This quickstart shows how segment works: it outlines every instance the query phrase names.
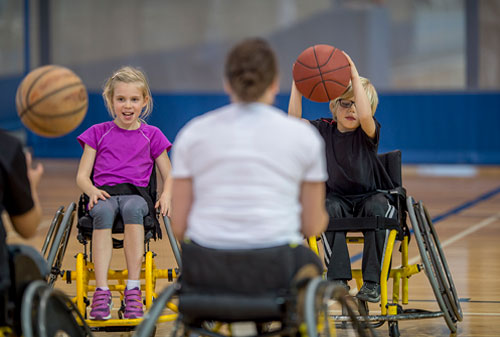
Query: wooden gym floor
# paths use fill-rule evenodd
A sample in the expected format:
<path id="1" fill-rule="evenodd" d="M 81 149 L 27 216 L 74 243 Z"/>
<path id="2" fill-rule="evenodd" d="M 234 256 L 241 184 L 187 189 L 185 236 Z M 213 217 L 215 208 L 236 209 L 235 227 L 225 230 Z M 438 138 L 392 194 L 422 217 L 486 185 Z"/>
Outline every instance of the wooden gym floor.
<path id="1" fill-rule="evenodd" d="M 458 336 L 500 336 L 500 167 L 481 167 L 474 173 L 474 168 L 464 167 L 445 171 L 453 176 L 440 176 L 443 172 L 440 167 L 428 169 L 414 166 L 405 166 L 403 174 L 404 184 L 409 195 L 424 202 L 433 219 L 451 271 L 464 315 L 463 322 L 458 322 Z M 45 173 L 39 189 L 40 197 L 44 212 L 44 219 L 35 238 L 28 240 L 22 240 L 9 228 L 8 239 L 9 243 L 20 242 L 32 245 L 40 250 L 51 219 L 58 208 L 77 201 L 80 193 L 75 183 L 76 170 L 78 164 L 76 160 L 47 160 L 41 160 L 45 167 Z M 439 310 L 429 282 L 423 272 L 410 277 L 410 303 L 405 308 L 428 309 L 435 311 Z M 449 331 L 443 318 L 435 318 L 399 322 L 401 336 L 448 336 Z M 158 268 L 163 269 L 175 267 L 168 241 L 165 237 L 162 241 L 154 242 L 151 249 L 158 254 L 155 260 Z M 77 230 L 73 230 L 68 249 L 62 267 L 67 270 L 75 270 L 75 254 L 83 249 L 74 236 Z M 115 251 L 111 268 L 121 269 L 125 267 L 123 253 Z M 76 284 L 68 285 L 60 280 L 55 284 L 70 296 L 75 296 Z M 414 263 L 419 260 L 416 243 L 413 239 L 410 243 L 410 262 Z M 163 323 L 158 326 L 157 335 L 162 337 L 169 329 L 172 323 Z M 376 330 L 380 336 L 388 335 L 387 324 Z M 393 264 L 399 265 L 399 253 L 395 252 L 393 256 Z M 166 285 L 166 281 L 159 280 L 157 284 L 158 292 Z M 361 248 L 351 247 L 351 256 L 358 254 Z M 352 266 L 359 268 L 359 259 Z M 371 312 L 376 312 L 380 308 L 373 307 Z M 119 336 L 120 332 L 108 335 Z M 356 285 L 351 281 L 351 287 Z"/>

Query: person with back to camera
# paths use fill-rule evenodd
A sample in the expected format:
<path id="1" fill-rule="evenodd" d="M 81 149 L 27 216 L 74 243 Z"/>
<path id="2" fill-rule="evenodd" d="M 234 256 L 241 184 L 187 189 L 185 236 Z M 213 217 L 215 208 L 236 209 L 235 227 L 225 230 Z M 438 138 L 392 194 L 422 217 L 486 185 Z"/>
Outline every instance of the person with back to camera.
<path id="1" fill-rule="evenodd" d="M 326 202 L 326 208 L 332 223 L 335 218 L 380 216 L 395 218 L 396 214 L 388 196 L 377 191 L 381 184 L 392 184 L 388 182 L 383 182 L 386 176 L 382 174 L 384 169 L 377 156 L 380 133 L 380 125 L 374 116 L 378 103 L 378 96 L 374 87 L 368 79 L 360 77 L 352 59 L 346 53 L 351 69 L 351 83 L 343 94 L 329 103 L 333 118 L 329 119 L 323 118 L 309 122 L 317 128 L 325 141 L 328 174 Z M 377 231 L 369 230 L 364 232 L 364 241 L 362 267 L 363 285 L 356 296 L 363 301 L 376 302 L 380 301 L 380 277 L 382 257 L 387 231 Z M 331 248 L 332 256 L 328 266 L 327 278 L 349 290 L 348 281 L 352 279 L 350 261 L 345 232 L 326 232 L 327 243 Z M 288 111 L 289 115 L 299 118 L 302 116 L 302 96 L 293 82 Z"/>
<path id="2" fill-rule="evenodd" d="M 266 41 L 261 39 L 247 39 L 234 46 L 228 54 L 225 64 L 224 89 L 230 96 L 231 104 L 194 118 L 180 131 L 174 143 L 172 158 L 172 225 L 175 236 L 187 247 L 194 245 L 214 249 L 254 249 L 276 247 L 284 247 L 291 250 L 294 262 L 293 271 L 295 276 L 308 269 L 311 275 L 320 275 L 324 269 L 320 260 L 310 249 L 302 245 L 305 236 L 316 235 L 325 230 L 328 219 L 324 204 L 324 182 L 327 178 L 323 142 L 314 128 L 287 117 L 284 112 L 272 106 L 279 87 L 276 58 L 273 51 Z"/>
<path id="3" fill-rule="evenodd" d="M 21 142 L 12 136 L 0 129 L 0 144 L 2 144 L 2 151 L 0 151 L 0 216 L 5 211 L 6 211 L 14 229 L 22 238 L 29 238 L 34 236 L 42 217 L 42 211 L 40 205 L 37 189 L 43 173 L 43 167 L 39 162 L 33 169 L 31 154 L 28 152 L 24 154 Z M 6 240 L 7 234 L 1 216 L 0 217 L 0 327 L 5 326 L 7 318 L 5 310 L 8 297 L 7 293 L 10 285 L 9 256 L 8 248 Z"/>
<path id="4" fill-rule="evenodd" d="M 95 271 L 96 285 L 89 319 L 104 320 L 111 318 L 112 299 L 107 281 L 107 276 L 112 254 L 112 227 L 117 212 L 122 216 L 124 224 L 124 248 L 128 274 L 126 289 L 124 293 L 125 307 L 124 318 L 139 318 L 143 316 L 143 309 L 140 285 L 140 275 L 144 246 L 144 235 L 143 218 L 150 212 L 151 208 L 159 208 L 163 216 L 170 212 L 170 161 L 167 154 L 171 144 L 162 132 L 156 127 L 148 125 L 143 121 L 152 111 L 152 97 L 145 75 L 138 69 L 131 67 L 123 67 L 117 71 L 106 82 L 103 92 L 105 104 L 113 120 L 92 126 L 77 138 L 83 148 L 83 152 L 77 174 L 77 184 L 83 192 L 89 196 L 89 207 L 94 227 L 92 241 Z M 163 189 L 157 202 L 153 206 L 145 191 L 156 163 L 163 182 Z"/>

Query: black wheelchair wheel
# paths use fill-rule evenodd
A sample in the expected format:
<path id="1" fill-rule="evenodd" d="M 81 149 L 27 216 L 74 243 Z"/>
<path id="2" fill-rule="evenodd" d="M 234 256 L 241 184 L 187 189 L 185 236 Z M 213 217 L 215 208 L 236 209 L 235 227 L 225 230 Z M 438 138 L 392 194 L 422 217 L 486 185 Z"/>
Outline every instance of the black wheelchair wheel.
<path id="1" fill-rule="evenodd" d="M 422 214 L 422 218 L 425 222 L 429 237 L 433 242 L 438 254 L 436 257 L 437 259 L 437 263 L 441 264 L 442 268 L 438 270 L 440 270 L 440 276 L 443 282 L 443 284 L 446 290 L 446 294 L 452 307 L 455 317 L 459 321 L 463 321 L 463 314 L 459 300 L 450 270 L 440 242 L 430 216 L 426 208 L 420 200 L 419 205 L 420 211 Z"/>
<path id="2" fill-rule="evenodd" d="M 35 331 L 37 331 L 37 324 L 38 310 L 41 296 L 43 292 L 50 288 L 47 283 L 41 280 L 31 282 L 26 289 L 23 295 L 21 305 L 21 321 L 22 335 L 25 337 L 32 337 L 36 336 Z"/>
<path id="3" fill-rule="evenodd" d="M 441 272 L 437 270 L 443 267 L 436 263 L 437 259 L 437 252 L 434 246 L 430 241 L 426 231 L 424 231 L 425 227 L 418 205 L 414 202 L 412 197 L 407 197 L 407 203 L 408 213 L 423 265 L 425 273 L 430 283 L 436 299 L 441 310 L 446 323 L 452 333 L 456 333 L 457 329 L 456 322 L 453 311 L 447 297 L 442 297 L 445 290 L 442 283 L 443 283 L 439 275 Z"/>
<path id="4" fill-rule="evenodd" d="M 360 317 L 356 314 L 357 304 L 356 300 L 350 296 L 344 288 L 340 287 L 336 287 L 329 281 L 324 280 L 319 276 L 310 282 L 307 288 L 304 303 L 304 315 L 308 336 L 336 336 L 335 322 L 328 312 L 329 300 L 337 300 L 342 306 L 342 310 L 346 312 L 351 320 L 350 322 L 357 336 L 364 337 L 368 337 L 376 335 L 369 323 L 361 316 L 361 320 L 357 317 Z"/>
<path id="5" fill-rule="evenodd" d="M 179 245 L 173 233 L 173 231 L 171 225 L 170 220 L 167 216 L 163 216 L 163 219 L 167 234 L 175 259 L 179 268 L 182 269 L 181 257 Z"/>
<path id="6" fill-rule="evenodd" d="M 74 304 L 64 293 L 56 289 L 48 288 L 41 293 L 37 317 L 38 321 L 37 326 L 38 337 L 68 336 L 75 337 L 81 337 L 92 336 L 90 329 L 85 323 L 81 327 L 78 322 L 77 317 L 81 322 L 85 321 Z"/>
<path id="7" fill-rule="evenodd" d="M 60 206 L 58 210 L 56 212 L 51 222 L 51 224 L 45 238 L 44 243 L 41 250 L 42 255 L 46 260 L 47 256 L 47 253 L 49 245 L 49 244 L 53 243 L 55 235 L 57 232 L 63 217 L 64 213 L 64 207 Z"/>
<path id="8" fill-rule="evenodd" d="M 54 238 L 47 257 L 47 264 L 51 267 L 51 271 L 47 281 L 51 285 L 53 285 L 60 274 L 62 264 L 68 243 L 73 225 L 76 204 L 73 201 L 67 208 L 64 212 L 64 214 Z"/>
<path id="9" fill-rule="evenodd" d="M 180 288 L 180 284 L 174 283 L 161 292 L 161 293 L 155 300 L 153 304 L 138 327 L 136 329 L 132 337 L 148 337 L 153 336 L 156 332 L 156 324 L 158 319 L 162 313 L 165 308 L 168 301 L 177 293 Z"/>

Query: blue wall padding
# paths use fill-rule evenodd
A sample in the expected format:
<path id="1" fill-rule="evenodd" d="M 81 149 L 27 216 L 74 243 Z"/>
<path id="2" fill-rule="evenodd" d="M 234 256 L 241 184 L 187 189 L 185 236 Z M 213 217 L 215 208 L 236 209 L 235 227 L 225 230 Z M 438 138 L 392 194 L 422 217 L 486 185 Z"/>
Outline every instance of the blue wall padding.
<path id="1" fill-rule="evenodd" d="M 410 92 L 406 93 L 381 93 L 376 116 L 382 125 L 381 133 L 380 152 L 401 148 L 404 163 L 459 163 L 482 164 L 500 164 L 500 92 L 483 92 L 479 93 L 459 92 L 443 92 L 437 93 Z M 229 103 L 227 96 L 221 93 L 208 94 L 169 94 L 153 93 L 154 101 L 154 111 L 148 122 L 161 128 L 167 137 L 172 141 L 181 127 L 192 118 L 208 111 Z M 35 156 L 58 158 L 75 158 L 81 156 L 81 149 L 74 138 L 92 124 L 110 120 L 99 93 L 89 93 L 89 109 L 84 121 L 75 131 L 63 137 L 52 139 L 40 137 L 28 131 L 28 143 L 34 150 Z M 327 103 L 315 103 L 304 100 L 304 117 L 310 119 L 330 116 Z M 0 127 L 9 129 L 19 124 L 16 116 L 8 118 L 3 113 L 0 117 Z M 278 95 L 276 105 L 284 110 L 288 108 L 289 93 Z"/>

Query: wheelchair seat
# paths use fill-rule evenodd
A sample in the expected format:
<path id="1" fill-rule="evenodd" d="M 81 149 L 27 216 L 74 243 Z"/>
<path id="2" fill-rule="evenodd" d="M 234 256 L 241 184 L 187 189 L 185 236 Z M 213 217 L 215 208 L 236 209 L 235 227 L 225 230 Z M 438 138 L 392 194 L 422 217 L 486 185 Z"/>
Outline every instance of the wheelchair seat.
<path id="1" fill-rule="evenodd" d="M 403 211 L 406 206 L 406 190 L 402 185 L 401 152 L 399 149 L 385 153 L 379 154 L 378 157 L 384 168 L 387 175 L 393 186 L 385 186 L 376 191 L 385 193 L 390 196 L 396 209 L 397 219 L 393 219 L 380 216 L 370 217 L 336 218 L 334 222 L 330 222 L 326 231 L 334 231 L 357 232 L 365 230 L 398 230 L 398 238 L 400 241 L 404 235 L 409 234 L 409 230 L 406 224 L 406 212 Z"/>
<path id="2" fill-rule="evenodd" d="M 183 270 L 180 278 L 179 311 L 185 324 L 197 325 L 204 321 L 218 321 L 227 323 L 241 321 L 266 322 L 281 321 L 283 326 L 290 327 L 297 323 L 295 315 L 296 309 L 295 303 L 298 284 L 294 282 L 293 277 L 295 273 L 292 253 L 287 245 L 278 247 L 246 250 L 220 250 L 203 247 L 193 243 L 182 244 L 182 260 Z"/>
<path id="3" fill-rule="evenodd" d="M 153 166 L 153 168 L 149 183 L 145 190 L 142 190 L 131 185 L 131 189 L 144 198 L 148 204 L 149 212 L 144 219 L 145 241 L 146 242 L 152 239 L 162 238 L 162 233 L 156 212 L 154 208 L 157 198 L 157 194 L 156 190 L 157 186 L 156 170 L 156 166 Z M 80 243 L 85 244 L 92 238 L 93 226 L 93 220 L 89 213 L 88 205 L 89 201 L 89 197 L 84 193 L 79 198 L 77 214 L 78 218 L 77 224 L 78 232 L 77 237 Z M 113 234 L 124 234 L 124 224 L 121 215 L 118 213 L 113 224 L 112 231 Z M 113 238 L 113 248 L 123 248 L 123 240 Z"/>

